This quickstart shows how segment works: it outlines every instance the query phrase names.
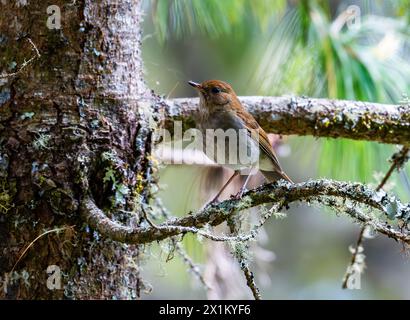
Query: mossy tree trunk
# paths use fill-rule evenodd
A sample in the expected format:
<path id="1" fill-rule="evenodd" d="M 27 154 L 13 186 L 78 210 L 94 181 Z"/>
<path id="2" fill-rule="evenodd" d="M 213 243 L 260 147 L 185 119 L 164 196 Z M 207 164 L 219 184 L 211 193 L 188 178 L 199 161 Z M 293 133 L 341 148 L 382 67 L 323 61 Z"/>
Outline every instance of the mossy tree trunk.
<path id="1" fill-rule="evenodd" d="M 140 23 L 142 19 L 140 1 L 133 0 L 115 1 L 52 1 L 61 10 L 61 28 L 50 29 L 47 23 L 58 26 L 52 16 L 57 10 L 46 12 L 50 3 L 38 0 L 23 1 L 1 1 L 0 38 L 0 163 L 0 273 L 4 290 L 0 290 L 0 298 L 16 299 L 47 298 L 127 298 L 137 296 L 143 284 L 139 276 L 139 264 L 138 247 L 101 239 L 97 233 L 89 230 L 79 215 L 79 204 L 85 192 L 91 194 L 98 205 L 108 213 L 117 209 L 129 212 L 146 200 L 147 195 L 141 195 L 150 168 L 145 156 L 150 150 L 150 130 L 147 125 L 148 121 L 155 124 L 154 112 L 158 100 L 146 87 L 142 79 L 141 44 Z M 50 290 L 47 286 L 47 279 L 56 273 L 47 274 L 47 267 L 56 265 L 62 272 L 61 289 Z M 138 223 L 138 215 L 125 213 L 116 219 L 130 224 Z M 31 242 L 46 231 L 62 227 L 60 232 L 54 231 L 40 237 L 24 252 Z"/>

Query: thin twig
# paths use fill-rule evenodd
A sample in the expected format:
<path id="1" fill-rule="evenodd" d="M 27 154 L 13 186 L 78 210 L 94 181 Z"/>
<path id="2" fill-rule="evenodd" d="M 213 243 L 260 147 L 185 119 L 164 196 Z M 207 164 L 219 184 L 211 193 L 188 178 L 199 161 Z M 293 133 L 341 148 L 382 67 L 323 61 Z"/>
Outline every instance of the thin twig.
<path id="1" fill-rule="evenodd" d="M 214 235 L 199 229 L 195 227 L 189 227 L 174 225 L 157 225 L 148 219 L 147 218 L 147 222 L 151 225 L 150 226 L 160 231 L 163 230 L 171 230 L 173 229 L 180 232 L 177 233 L 190 233 L 197 234 L 211 240 L 218 242 L 227 242 L 234 241 L 245 242 L 255 238 L 255 233 L 252 232 L 248 234 L 244 235 L 227 236 L 223 235 L 223 236 Z"/>
<path id="2" fill-rule="evenodd" d="M 364 235 L 366 228 L 366 226 L 363 226 L 360 231 L 356 245 L 354 251 L 352 255 L 351 260 L 344 278 L 343 281 L 342 288 L 344 289 L 348 289 L 347 284 L 350 278 L 350 276 L 354 273 L 350 272 L 349 271 L 349 270 L 353 270 L 352 268 L 356 261 L 359 250 L 359 249 L 362 245 L 363 239 L 364 239 Z"/>
<path id="3" fill-rule="evenodd" d="M 207 290 L 212 290 L 211 286 L 207 283 L 204 277 L 200 271 L 198 266 L 194 263 L 190 256 L 187 254 L 182 246 L 178 241 L 177 237 L 172 237 L 171 240 L 175 248 L 175 250 L 181 257 L 184 263 L 188 266 L 191 271 Z M 156 201 L 156 205 L 160 208 L 162 214 L 164 218 L 170 219 L 171 215 L 165 207 L 158 201 Z"/>
<path id="4" fill-rule="evenodd" d="M 167 95 L 165 99 L 167 99 L 165 100 L 169 99 L 174 90 L 176 89 L 179 84 L 179 82 L 176 82 L 176 84 L 174 86 Z"/>
<path id="5" fill-rule="evenodd" d="M 261 220 L 251 231 L 248 235 L 241 235 L 235 234 L 235 236 L 227 237 L 219 237 L 206 233 L 202 232 L 198 229 L 198 233 L 207 238 L 216 241 L 247 241 L 255 237 L 255 231 L 263 225 L 269 217 L 273 214 L 273 210 L 270 210 L 268 214 L 264 215 Z M 212 289 L 206 282 L 198 267 L 194 264 L 192 260 L 189 256 L 183 249 L 174 236 L 171 239 L 175 247 L 176 252 L 178 252 L 182 258 L 184 262 L 188 265 L 190 269 L 199 280 L 206 288 L 208 290 Z M 250 269 L 247 263 L 241 258 L 242 262 L 238 260 L 246 278 L 248 286 L 251 290 L 255 299 L 260 301 L 261 297 L 259 290 L 256 285 L 253 274 Z M 163 216 L 169 219 L 170 217 L 168 211 L 160 204 L 156 204 L 160 206 Z M 158 227 L 151 221 L 147 222 L 152 226 Z M 146 213 L 144 217 L 147 217 Z"/>
<path id="6" fill-rule="evenodd" d="M 255 300 L 261 300 L 262 298 L 260 291 L 255 282 L 254 275 L 247 264 L 245 266 L 245 264 L 241 266 L 242 271 L 243 270 L 245 277 L 247 281 L 247 286 L 251 289 L 253 296 Z"/>
<path id="7" fill-rule="evenodd" d="M 409 147 L 403 146 L 401 150 L 393 155 L 391 159 L 392 164 L 382 180 L 377 187 L 375 191 L 380 191 L 384 186 L 396 168 L 398 171 L 404 164 L 407 161 L 408 157 L 407 155 L 409 151 Z M 360 247 L 362 247 L 362 245 L 364 238 L 365 231 L 367 226 L 366 225 L 361 228 L 351 260 L 347 270 L 353 270 L 353 266 L 356 262 Z M 353 273 L 349 272 L 346 272 L 343 282 L 342 287 L 343 289 L 347 289 L 347 284 L 349 280 Z"/>
<path id="8" fill-rule="evenodd" d="M 393 172 L 396 168 L 399 170 L 406 160 L 407 155 L 409 151 L 409 147 L 404 146 L 399 152 L 392 156 L 392 160 L 393 162 L 388 171 L 378 186 L 377 185 L 376 191 L 378 191 L 382 189 L 387 181 L 390 177 Z"/>
<path id="9" fill-rule="evenodd" d="M 36 55 L 32 56 L 28 61 L 24 61 L 21 65 L 19 69 L 15 72 L 14 73 L 2 74 L 0 75 L 0 79 L 14 76 L 18 74 L 27 66 L 34 60 L 40 58 L 41 56 L 38 49 L 30 38 L 27 38 L 27 39 L 32 46 L 34 51 L 35 51 Z"/>
<path id="10" fill-rule="evenodd" d="M 171 239 L 175 247 L 176 252 L 180 255 L 184 263 L 188 266 L 191 271 L 207 290 L 211 290 L 212 288 L 207 283 L 204 277 L 201 273 L 198 266 L 195 264 L 191 258 L 185 251 L 175 237 Z"/>
<path id="11" fill-rule="evenodd" d="M 234 258 L 238 261 L 239 265 L 245 276 L 247 285 L 250 289 L 255 300 L 260 300 L 262 299 L 259 288 L 257 286 L 255 281 L 253 272 L 251 271 L 245 251 L 249 251 L 249 246 L 246 242 L 243 247 L 237 248 L 233 254 Z M 238 216 L 235 216 L 228 219 L 227 223 L 229 227 L 232 234 L 238 235 L 241 229 L 241 222 Z M 240 244 L 234 244 L 237 246 Z"/>

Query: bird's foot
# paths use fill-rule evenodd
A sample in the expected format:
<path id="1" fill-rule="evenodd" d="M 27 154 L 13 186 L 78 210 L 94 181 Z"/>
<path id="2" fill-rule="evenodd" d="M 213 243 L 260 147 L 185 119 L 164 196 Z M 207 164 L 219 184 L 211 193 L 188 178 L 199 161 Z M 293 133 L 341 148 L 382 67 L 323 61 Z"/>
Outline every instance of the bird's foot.
<path id="1" fill-rule="evenodd" d="M 203 207 L 204 208 L 208 207 L 209 206 L 215 204 L 217 204 L 221 201 L 219 201 L 219 197 L 214 197 L 213 199 L 206 203 Z"/>
<path id="2" fill-rule="evenodd" d="M 240 191 L 235 195 L 231 196 L 232 199 L 236 199 L 237 200 L 241 198 L 246 191 L 248 191 L 244 185 L 243 187 L 241 187 Z"/>

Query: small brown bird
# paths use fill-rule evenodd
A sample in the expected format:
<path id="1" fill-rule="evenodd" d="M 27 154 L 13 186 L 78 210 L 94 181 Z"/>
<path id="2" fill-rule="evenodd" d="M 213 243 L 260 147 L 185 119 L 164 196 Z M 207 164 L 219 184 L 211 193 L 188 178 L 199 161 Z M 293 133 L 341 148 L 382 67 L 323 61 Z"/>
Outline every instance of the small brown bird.
<path id="1" fill-rule="evenodd" d="M 216 151 L 213 149 L 210 157 L 209 152 L 204 152 L 217 163 L 234 170 L 234 173 L 215 197 L 212 201 L 216 200 L 222 192 L 235 176 L 245 169 L 259 169 L 268 181 L 272 182 L 280 179 L 284 179 L 292 183 L 292 181 L 283 171 L 265 132 L 259 125 L 252 115 L 244 108 L 233 89 L 228 83 L 217 80 L 209 80 L 201 83 L 200 84 L 192 81 L 187 82 L 198 91 L 200 99 L 200 107 L 198 113 L 198 126 L 202 134 L 206 136 L 204 140 L 207 149 L 210 146 L 219 150 Z M 225 139 L 218 139 L 214 136 L 209 137 L 205 133 L 211 129 L 216 130 L 221 129 L 225 131 L 235 132 L 239 138 L 234 139 L 234 149 L 228 140 L 233 136 L 227 135 Z M 242 161 L 238 161 L 238 154 L 244 150 L 249 154 L 255 154 Z M 225 162 L 220 160 L 231 159 L 233 151 L 236 161 Z M 246 133 L 244 140 L 239 137 L 241 131 Z M 247 180 L 239 193 L 242 194 L 246 186 Z"/>

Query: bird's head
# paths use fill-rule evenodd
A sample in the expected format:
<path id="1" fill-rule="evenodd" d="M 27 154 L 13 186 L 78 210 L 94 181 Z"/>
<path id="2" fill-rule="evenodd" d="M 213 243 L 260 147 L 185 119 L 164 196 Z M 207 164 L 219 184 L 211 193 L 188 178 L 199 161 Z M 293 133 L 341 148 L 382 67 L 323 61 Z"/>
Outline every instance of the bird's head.
<path id="1" fill-rule="evenodd" d="M 223 107 L 224 105 L 228 105 L 233 102 L 236 103 L 237 99 L 235 92 L 229 84 L 223 81 L 217 80 L 208 80 L 201 83 L 191 81 L 187 82 L 197 90 L 200 97 L 200 101 L 201 107 L 205 107 L 211 109 L 215 107 Z"/>

